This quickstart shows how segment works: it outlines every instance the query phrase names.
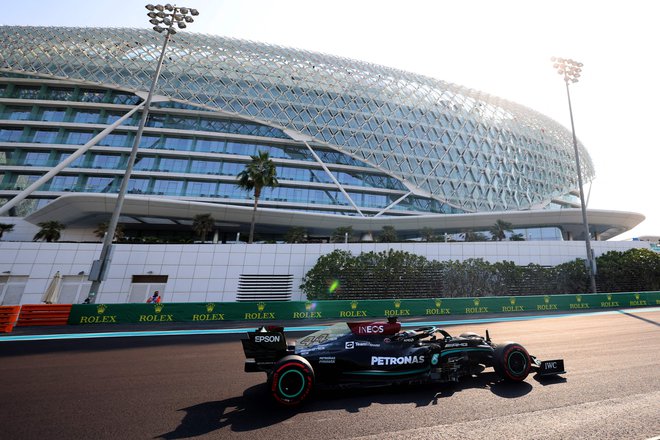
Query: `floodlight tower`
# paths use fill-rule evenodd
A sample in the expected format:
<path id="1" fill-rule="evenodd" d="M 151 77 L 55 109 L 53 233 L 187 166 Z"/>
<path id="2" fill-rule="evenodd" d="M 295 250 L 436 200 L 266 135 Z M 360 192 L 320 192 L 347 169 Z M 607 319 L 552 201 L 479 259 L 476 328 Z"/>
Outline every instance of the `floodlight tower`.
<path id="1" fill-rule="evenodd" d="M 89 278 L 92 282 L 89 295 L 90 302 L 95 302 L 100 285 L 104 279 L 108 268 L 112 245 L 116 229 L 121 212 L 127 188 L 135 161 L 156 85 L 160 74 L 166 50 L 170 37 L 178 32 L 176 28 L 185 29 L 187 24 L 194 21 L 193 16 L 200 15 L 196 9 L 174 6 L 168 3 L 164 5 L 155 5 L 149 4 L 145 6 L 148 11 L 149 22 L 154 25 L 153 30 L 159 33 L 165 33 L 165 37 L 156 69 L 148 95 L 146 100 L 133 145 L 119 191 L 116 203 L 104 240 L 99 260 L 94 261 Z"/>
<path id="2" fill-rule="evenodd" d="M 584 231 L 587 256 L 587 262 L 590 281 L 590 289 L 593 294 L 597 292 L 595 277 L 595 265 L 593 253 L 591 246 L 590 234 L 587 216 L 583 186 L 582 173 L 573 116 L 569 84 L 578 82 L 583 65 L 582 63 L 569 59 L 552 57 L 553 66 L 557 71 L 563 77 L 566 87 L 571 125 L 574 150 L 578 181 Z"/>

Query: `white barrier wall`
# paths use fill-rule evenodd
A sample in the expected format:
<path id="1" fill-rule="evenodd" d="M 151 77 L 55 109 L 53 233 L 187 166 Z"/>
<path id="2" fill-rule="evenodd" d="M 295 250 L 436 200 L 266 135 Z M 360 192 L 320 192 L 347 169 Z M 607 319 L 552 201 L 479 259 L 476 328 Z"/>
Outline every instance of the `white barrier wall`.
<path id="1" fill-rule="evenodd" d="M 313 267 L 319 257 L 338 248 L 348 250 L 354 255 L 364 252 L 392 249 L 405 251 L 437 260 L 464 260 L 470 258 L 481 258 L 490 262 L 506 260 L 519 265 L 536 264 L 551 266 L 585 257 L 584 242 L 545 242 L 532 241 L 528 242 L 416 243 L 372 244 L 366 243 L 344 244 L 248 244 L 116 245 L 107 280 L 103 282 L 97 302 L 112 303 L 128 302 L 134 275 L 164 275 L 168 277 L 165 286 L 158 287 L 165 302 L 236 301 L 240 274 L 293 275 L 292 300 L 305 300 L 299 288 L 304 274 Z M 50 281 L 58 270 L 64 278 L 65 296 L 72 302 L 82 302 L 87 295 L 89 284 L 87 277 L 93 260 L 98 259 L 101 244 L 78 243 L 0 242 L 0 303 L 39 303 Z M 624 251 L 633 248 L 649 248 L 648 242 L 592 242 L 596 257 L 611 250 Z"/>

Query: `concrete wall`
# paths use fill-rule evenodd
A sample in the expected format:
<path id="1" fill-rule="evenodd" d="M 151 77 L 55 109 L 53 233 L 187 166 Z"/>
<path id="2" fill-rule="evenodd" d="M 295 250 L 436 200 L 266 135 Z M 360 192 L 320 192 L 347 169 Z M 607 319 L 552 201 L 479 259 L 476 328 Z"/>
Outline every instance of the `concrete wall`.
<path id="1" fill-rule="evenodd" d="M 346 249 L 356 255 L 362 252 L 381 251 L 389 249 L 402 250 L 436 260 L 464 260 L 470 258 L 481 258 L 490 262 L 506 260 L 523 266 L 532 263 L 550 266 L 585 257 L 584 242 L 532 242 L 421 243 L 369 244 L 251 244 L 116 245 L 107 280 L 102 285 L 97 302 L 110 303 L 123 303 L 128 301 L 133 275 L 168 275 L 168 281 L 162 292 L 164 302 L 235 301 L 240 274 L 293 274 L 293 300 L 305 300 L 299 288 L 303 276 L 316 262 L 319 257 L 336 249 Z M 7 289 L 11 283 L 15 298 L 17 289 L 24 285 L 20 304 L 38 303 L 52 278 L 58 270 L 65 278 L 73 290 L 76 282 L 80 283 L 79 292 L 72 302 L 82 302 L 90 285 L 86 280 L 93 260 L 98 258 L 102 244 L 77 243 L 9 242 L 0 240 L 0 304 L 8 298 Z M 592 242 L 596 257 L 611 250 L 624 251 L 633 248 L 649 248 L 649 242 Z"/>

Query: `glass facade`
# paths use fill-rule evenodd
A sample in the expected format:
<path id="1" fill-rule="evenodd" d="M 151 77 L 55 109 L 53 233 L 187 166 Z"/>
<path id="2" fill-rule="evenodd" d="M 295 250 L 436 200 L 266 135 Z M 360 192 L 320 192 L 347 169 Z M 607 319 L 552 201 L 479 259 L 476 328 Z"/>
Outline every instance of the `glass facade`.
<path id="1" fill-rule="evenodd" d="M 377 213 L 410 191 L 400 180 L 346 154 L 315 143 L 311 147 L 323 164 L 319 163 L 306 144 L 290 140 L 282 130 L 239 119 L 232 120 L 196 106 L 177 103 L 160 103 L 150 114 L 132 176 L 127 191 L 131 194 L 217 199 L 224 203 L 252 205 L 251 195 L 236 184 L 236 177 L 250 160 L 250 156 L 266 151 L 276 162 L 280 187 L 263 189 L 262 203 L 290 209 L 331 212 L 358 215 L 350 201 L 336 186 L 336 182 L 343 186 L 352 202 L 367 212 Z M 107 103 L 132 102 L 124 92 L 108 89 L 90 89 L 60 81 L 58 85 L 46 84 L 36 87 L 26 83 L 32 82 L 8 76 L 0 79 L 5 96 L 27 96 L 31 99 L 47 99 L 47 103 L 33 103 L 29 105 L 0 105 L 1 118 L 9 123 L 0 123 L 0 153 L 4 158 L 2 180 L 2 189 L 20 190 L 43 174 L 43 169 L 26 174 L 25 167 L 52 167 L 69 157 L 78 147 L 90 141 L 104 126 L 117 120 L 124 114 L 107 107 Z M 24 214 L 41 205 L 38 200 L 49 200 L 65 192 L 83 192 L 106 193 L 117 192 L 135 136 L 134 129 L 140 119 L 138 114 L 116 129 L 41 188 L 37 202 L 20 210 Z M 433 199 L 412 196 L 392 209 L 392 214 L 399 212 L 446 212 L 446 208 Z M 78 108 L 80 102 L 100 104 L 98 108 Z M 34 121 L 23 127 L 12 125 L 10 121 Z M 56 128 L 51 126 L 54 121 L 67 123 Z"/>
<path id="2" fill-rule="evenodd" d="M 281 126 L 328 146 L 323 162 L 358 161 L 406 183 L 414 193 L 468 212 L 523 210 L 546 205 L 576 188 L 576 173 L 570 132 L 553 120 L 520 105 L 467 88 L 404 71 L 306 51 L 186 32 L 170 42 L 168 58 L 156 92 L 176 101 L 156 106 L 163 110 L 150 119 L 150 127 L 227 133 L 253 137 L 288 139 Z M 91 84 L 115 84 L 117 88 L 148 90 L 155 61 L 148 54 L 161 45 L 160 36 L 150 30 L 17 27 L 1 27 L 0 34 L 7 48 L 0 55 L 4 68 L 24 75 L 69 78 Z M 116 104 L 135 104 L 136 97 L 124 92 L 93 87 L 49 87 L 26 84 L 5 89 L 4 96 L 25 101 L 36 100 L 73 101 L 99 105 L 99 118 L 87 108 L 71 108 L 64 120 L 85 123 L 112 119 L 118 112 L 100 107 Z M 193 152 L 199 140 L 166 141 L 154 138 L 145 140 L 145 148 L 169 148 Z M 233 142 L 218 146 L 211 139 L 197 151 L 219 152 L 223 147 L 229 154 L 250 155 L 254 149 Z M 177 110 L 191 110 L 196 106 L 237 116 L 221 118 L 201 116 L 198 108 L 196 114 L 182 114 Z M 579 147 L 586 181 L 593 179 L 593 164 L 583 146 Z M 35 47 L 33 51 L 12 51 L 10 47 Z M 11 114 L 18 118 L 27 117 L 24 109 Z M 307 154 L 299 148 L 281 154 Z"/>
<path id="3" fill-rule="evenodd" d="M 267 152 L 277 165 L 278 188 L 264 188 L 260 203 L 272 208 L 351 215 L 388 216 L 552 209 L 575 206 L 576 173 L 571 133 L 556 122 L 526 107 L 464 87 L 390 68 L 295 49 L 185 32 L 169 43 L 167 62 L 155 93 L 171 99 L 152 105 L 128 190 L 132 194 L 195 199 L 235 205 L 252 206 L 251 194 L 238 187 L 236 177 L 256 153 Z M 142 100 L 129 90 L 148 90 L 155 61 L 149 54 L 162 44 L 160 36 L 150 30 L 18 27 L 0 27 L 0 37 L 4 43 L 0 53 L 0 159 L 0 200 L 5 200 L 44 174 L 44 168 L 55 166 Z M 139 111 L 99 142 L 15 210 L 14 215 L 26 215 L 65 192 L 117 193 L 140 119 Z M 594 176 L 592 161 L 583 146 L 579 145 L 584 178 L 589 182 Z M 528 236 L 543 239 L 557 233 L 541 229 L 524 231 Z M 11 47 L 34 47 L 31 51 L 15 51 Z"/>

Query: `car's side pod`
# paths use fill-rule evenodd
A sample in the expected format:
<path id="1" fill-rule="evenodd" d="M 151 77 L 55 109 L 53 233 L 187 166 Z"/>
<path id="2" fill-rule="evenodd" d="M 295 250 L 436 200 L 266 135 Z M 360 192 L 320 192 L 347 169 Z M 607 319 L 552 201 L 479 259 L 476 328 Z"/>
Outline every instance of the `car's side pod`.
<path id="1" fill-rule="evenodd" d="M 287 345 L 285 336 L 281 328 L 273 328 L 274 331 L 268 331 L 272 328 L 261 327 L 254 332 L 247 332 L 248 339 L 241 339 L 246 359 L 245 366 L 245 372 L 269 371 L 276 361 L 280 359 L 287 354 Z"/>

